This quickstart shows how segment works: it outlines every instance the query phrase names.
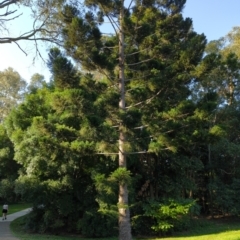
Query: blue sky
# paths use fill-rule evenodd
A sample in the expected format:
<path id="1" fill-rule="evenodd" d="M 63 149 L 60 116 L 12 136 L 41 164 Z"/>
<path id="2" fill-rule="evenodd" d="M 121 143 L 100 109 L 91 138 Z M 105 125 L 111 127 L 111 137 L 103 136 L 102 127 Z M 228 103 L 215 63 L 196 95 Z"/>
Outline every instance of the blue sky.
<path id="1" fill-rule="evenodd" d="M 183 16 L 192 18 L 193 22 L 193 26 L 194 30 L 198 33 L 204 33 L 209 41 L 218 39 L 223 36 L 227 34 L 235 26 L 240 26 L 240 0 L 187 0 L 183 13 Z M 17 71 L 28 82 L 34 73 L 39 73 L 44 75 L 47 81 L 51 75 L 48 70 L 43 61 L 39 59 L 35 61 L 35 64 L 33 65 L 34 50 L 34 46 L 28 43 L 26 44 L 24 43 L 20 46 L 29 53 L 27 57 L 15 44 L 4 44 L 0 45 L 0 72 L 8 67 L 11 67 Z M 24 32 L 26 18 L 22 18 L 17 20 L 17 33 Z M 42 54 L 44 58 L 47 58 L 47 52 L 43 50 Z M 42 43 L 42 49 L 46 48 Z"/>
<path id="2" fill-rule="evenodd" d="M 184 17 L 188 17 L 192 18 L 194 30 L 199 33 L 204 33 L 209 41 L 218 39 L 223 36 L 227 34 L 235 26 L 240 26 L 240 0 L 187 0 L 183 13 Z"/>

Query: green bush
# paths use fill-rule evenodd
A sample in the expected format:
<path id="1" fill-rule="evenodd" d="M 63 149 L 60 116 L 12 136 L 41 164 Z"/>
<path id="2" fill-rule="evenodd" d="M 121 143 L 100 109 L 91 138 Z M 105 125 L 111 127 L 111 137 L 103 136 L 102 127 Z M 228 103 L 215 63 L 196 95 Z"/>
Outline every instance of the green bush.
<path id="1" fill-rule="evenodd" d="M 100 213 L 96 210 L 94 210 L 86 211 L 81 219 L 78 221 L 77 226 L 78 231 L 83 235 L 87 237 L 107 237 L 116 236 L 118 232 L 117 225 L 117 219 Z"/>
<path id="2" fill-rule="evenodd" d="M 184 230 L 190 227 L 190 222 L 192 215 L 199 214 L 200 209 L 194 200 L 186 199 L 175 200 L 171 199 L 165 199 L 161 201 L 150 200 L 142 204 L 142 214 L 136 215 L 132 217 L 132 221 L 133 229 L 136 234 L 141 234 L 143 235 L 152 233 L 153 234 L 163 235 L 170 232 L 175 231 L 179 231 Z"/>
<path id="3" fill-rule="evenodd" d="M 240 213 L 240 204 L 239 200 L 240 190 L 240 179 L 233 179 L 232 183 L 230 184 L 225 184 L 221 181 L 217 179 L 211 186 L 210 186 L 213 192 L 214 189 L 214 208 L 218 210 L 218 213 L 224 214 L 239 215 Z"/>
<path id="4" fill-rule="evenodd" d="M 138 236 L 152 236 L 156 235 L 156 233 L 151 227 L 155 224 L 155 220 L 152 218 L 145 216 L 141 215 L 134 215 L 132 214 L 131 222 L 132 226 L 132 231 L 133 235 Z M 133 213 L 132 211 L 131 213 Z"/>
<path id="5" fill-rule="evenodd" d="M 31 201 L 33 204 L 33 210 L 28 219 L 26 226 L 27 230 L 35 232 L 57 232 L 61 231 L 64 225 L 64 231 L 71 232 L 76 231 L 76 223 L 79 217 L 77 209 L 78 210 L 77 206 L 78 202 L 73 193 L 71 189 L 67 186 L 57 181 L 49 180 L 41 183 L 34 179 L 27 178 L 17 182 L 15 191 L 21 194 L 25 200 Z"/>
<path id="6" fill-rule="evenodd" d="M 33 208 L 33 212 L 32 210 L 25 219 L 25 223 L 23 227 L 24 231 L 31 232 L 35 232 L 33 233 L 40 232 L 44 232 L 43 221 L 42 222 L 44 211 L 44 210 L 40 208 L 39 209 L 35 208 Z"/>
<path id="7" fill-rule="evenodd" d="M 79 232 L 85 236 L 88 237 L 107 237 L 116 236 L 118 231 L 117 226 L 117 219 L 100 213 L 96 210 L 93 209 L 93 210 L 85 212 L 82 219 L 78 221 L 77 227 Z"/>

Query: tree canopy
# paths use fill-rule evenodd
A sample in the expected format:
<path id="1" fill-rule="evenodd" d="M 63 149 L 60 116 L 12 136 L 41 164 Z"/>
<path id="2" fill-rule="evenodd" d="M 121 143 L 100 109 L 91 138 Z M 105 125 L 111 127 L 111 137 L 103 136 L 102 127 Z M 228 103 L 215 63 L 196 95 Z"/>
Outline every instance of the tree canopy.
<path id="1" fill-rule="evenodd" d="M 24 93 L 25 93 L 26 83 L 21 77 L 18 73 L 11 68 L 8 68 L 0 73 L 0 107 L 0 122 L 3 122 L 3 120 L 8 114 L 11 110 L 13 108 L 17 106 L 23 99 Z"/>

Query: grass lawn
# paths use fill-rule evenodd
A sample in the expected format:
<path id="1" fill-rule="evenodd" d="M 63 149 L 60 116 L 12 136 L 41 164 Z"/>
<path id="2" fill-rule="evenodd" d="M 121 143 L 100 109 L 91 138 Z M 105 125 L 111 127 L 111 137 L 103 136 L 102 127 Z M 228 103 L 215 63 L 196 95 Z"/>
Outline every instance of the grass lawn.
<path id="1" fill-rule="evenodd" d="M 173 237 L 164 238 L 164 240 L 240 240 L 240 218 L 235 218 L 227 217 L 225 218 L 215 219 L 209 220 L 205 220 L 199 221 L 200 223 L 201 224 L 197 225 L 190 230 L 189 231 L 180 233 Z M 155 240 L 158 238 L 150 238 L 147 240 Z"/>
<path id="2" fill-rule="evenodd" d="M 9 206 L 8 214 L 10 214 L 26 209 L 32 207 L 32 204 L 30 203 L 18 203 L 16 204 L 8 204 Z"/>
<path id="3" fill-rule="evenodd" d="M 206 220 L 202 221 L 198 224 L 194 225 L 194 227 L 190 230 L 185 232 L 179 233 L 175 236 L 171 237 L 157 238 L 133 238 L 139 240 L 161 240 L 159 239 L 168 240 L 240 240 L 240 219 L 224 218 L 225 219 L 210 220 Z M 22 229 L 23 228 L 24 220 L 25 216 L 22 217 L 12 222 L 10 226 L 13 233 L 21 240 L 44 240 L 48 239 L 55 240 L 71 240 L 75 239 L 84 240 L 93 240 L 93 238 L 82 238 L 79 236 L 60 236 L 37 234 L 25 234 Z M 112 238 L 98 238 L 94 240 L 116 240 L 119 238 L 116 237 Z"/>

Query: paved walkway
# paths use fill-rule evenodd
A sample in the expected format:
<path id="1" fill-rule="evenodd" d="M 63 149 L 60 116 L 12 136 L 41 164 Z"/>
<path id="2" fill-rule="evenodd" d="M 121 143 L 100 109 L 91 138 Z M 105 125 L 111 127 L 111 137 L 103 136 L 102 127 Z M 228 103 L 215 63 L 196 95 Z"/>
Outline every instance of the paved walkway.
<path id="1" fill-rule="evenodd" d="M 31 208 L 29 208 L 22 211 L 12 214 L 7 215 L 7 219 L 6 220 L 2 220 L 2 218 L 0 218 L 0 240 L 19 240 L 19 239 L 13 236 L 10 230 L 10 222 L 18 218 L 27 214 L 31 211 Z"/>

